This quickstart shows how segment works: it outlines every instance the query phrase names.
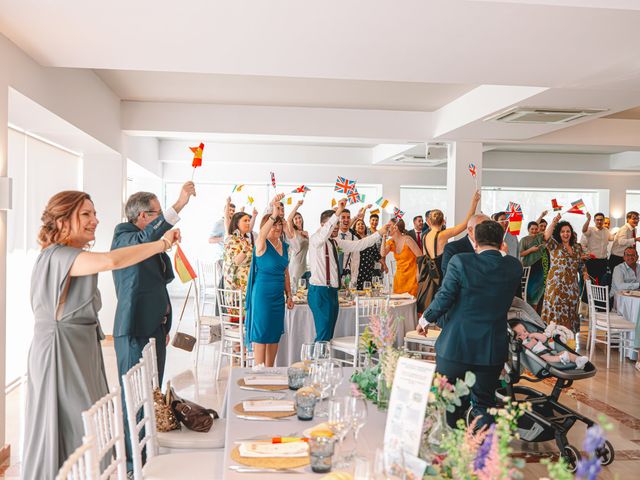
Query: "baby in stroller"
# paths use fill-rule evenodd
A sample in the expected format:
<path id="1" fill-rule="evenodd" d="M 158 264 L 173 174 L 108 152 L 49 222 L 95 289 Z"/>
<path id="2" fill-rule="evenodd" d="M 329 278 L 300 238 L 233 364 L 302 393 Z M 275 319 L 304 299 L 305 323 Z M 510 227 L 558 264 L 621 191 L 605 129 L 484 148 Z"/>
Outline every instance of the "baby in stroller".
<path id="1" fill-rule="evenodd" d="M 511 325 L 511 329 L 515 334 L 517 339 L 521 340 L 524 347 L 530 350 L 541 358 L 548 362 L 559 362 L 566 366 L 571 362 L 575 363 L 577 369 L 583 369 L 589 359 L 585 356 L 579 356 L 566 350 L 559 354 L 550 347 L 547 343 L 549 339 L 544 333 L 533 332 L 529 332 L 522 323 L 516 322 Z"/>

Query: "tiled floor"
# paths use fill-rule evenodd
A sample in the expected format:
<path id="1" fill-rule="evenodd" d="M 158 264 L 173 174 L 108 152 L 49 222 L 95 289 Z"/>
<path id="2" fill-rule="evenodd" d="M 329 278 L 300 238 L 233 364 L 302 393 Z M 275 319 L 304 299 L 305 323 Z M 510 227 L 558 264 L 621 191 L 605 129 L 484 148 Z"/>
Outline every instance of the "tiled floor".
<path id="1" fill-rule="evenodd" d="M 608 435 L 616 451 L 616 459 L 612 465 L 605 468 L 599 478 L 606 479 L 621 478 L 636 478 L 640 469 L 640 374 L 635 368 L 633 362 L 626 360 L 620 365 L 617 354 L 612 357 L 611 368 L 606 370 L 604 351 L 598 350 L 595 362 L 599 370 L 595 377 L 577 382 L 563 393 L 561 400 L 566 405 L 595 420 L 599 414 L 605 414 L 615 426 L 615 430 Z M 170 378 L 179 393 L 200 403 L 216 409 L 220 409 L 226 384 L 227 372 L 223 369 L 219 382 L 214 381 L 213 362 L 213 348 L 204 346 L 197 373 L 193 370 L 191 354 L 174 348 L 168 350 L 166 378 Z M 19 458 L 21 406 L 20 390 L 16 389 L 7 396 L 7 440 L 12 446 L 11 466 L 0 467 L 0 478 L 14 479 L 19 477 Z M 551 456 L 557 451 L 554 441 L 536 444 L 518 442 L 514 446 L 518 456 L 526 458 L 525 478 L 545 477 L 546 469 L 539 462 L 540 458 Z M 110 385 L 117 385 L 117 375 L 115 355 L 112 344 L 107 342 L 103 347 L 104 356 Z M 580 448 L 584 434 L 584 426 L 576 424 L 569 434 L 569 441 Z M 534 384 L 533 387 L 544 392 L 551 392 L 549 382 Z M 192 323 L 187 318 L 183 325 Z"/>

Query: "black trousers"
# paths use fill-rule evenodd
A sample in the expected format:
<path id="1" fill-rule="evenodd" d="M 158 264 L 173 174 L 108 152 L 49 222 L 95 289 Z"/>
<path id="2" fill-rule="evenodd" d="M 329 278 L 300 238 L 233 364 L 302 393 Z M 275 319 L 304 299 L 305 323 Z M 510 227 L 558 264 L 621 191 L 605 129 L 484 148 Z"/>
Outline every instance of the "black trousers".
<path id="1" fill-rule="evenodd" d="M 456 409 L 453 413 L 447 413 L 447 422 L 451 427 L 455 427 L 458 419 L 463 419 L 470 402 L 473 409 L 474 416 L 478 417 L 482 417 L 478 422 L 478 427 L 490 424 L 494 422 L 493 418 L 487 411 L 488 409 L 496 406 L 495 392 L 499 385 L 499 377 L 504 365 L 494 366 L 483 366 L 467 364 L 443 359 L 436 356 L 436 371 L 441 374 L 446 376 L 450 383 L 454 384 L 457 379 L 464 379 L 466 372 L 470 371 L 474 373 L 476 377 L 475 383 L 471 388 L 470 396 L 461 398 L 461 406 Z"/>
<path id="2" fill-rule="evenodd" d="M 609 258 L 609 269 L 611 273 L 612 274 L 615 267 L 620 264 L 624 261 L 623 257 L 612 254 L 611 254 Z"/>
<path id="3" fill-rule="evenodd" d="M 588 273 L 590 277 L 594 278 L 598 285 L 604 286 L 610 284 L 610 277 L 608 273 L 609 262 L 606 258 L 604 259 L 590 259 L 585 262 Z"/>

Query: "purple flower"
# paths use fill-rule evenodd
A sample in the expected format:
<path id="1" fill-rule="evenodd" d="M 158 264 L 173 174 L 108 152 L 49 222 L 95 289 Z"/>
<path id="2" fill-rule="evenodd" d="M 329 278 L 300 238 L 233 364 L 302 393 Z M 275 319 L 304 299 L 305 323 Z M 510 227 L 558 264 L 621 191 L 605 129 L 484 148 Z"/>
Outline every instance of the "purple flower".
<path id="1" fill-rule="evenodd" d="M 490 427 L 484 440 L 480 447 L 478 448 L 474 462 L 474 470 L 477 472 L 483 470 L 491 450 L 492 444 L 494 440 L 495 428 L 495 424 L 492 424 Z"/>
<path id="2" fill-rule="evenodd" d="M 588 428 L 583 443 L 583 448 L 589 455 L 594 455 L 597 449 L 601 448 L 605 444 L 604 433 L 600 426 L 596 424 Z"/>
<path id="3" fill-rule="evenodd" d="M 578 461 L 576 473 L 576 478 L 583 480 L 585 479 L 590 480 L 596 480 L 599 473 L 601 469 L 600 459 L 596 456 L 592 456 L 588 458 L 583 458 Z"/>

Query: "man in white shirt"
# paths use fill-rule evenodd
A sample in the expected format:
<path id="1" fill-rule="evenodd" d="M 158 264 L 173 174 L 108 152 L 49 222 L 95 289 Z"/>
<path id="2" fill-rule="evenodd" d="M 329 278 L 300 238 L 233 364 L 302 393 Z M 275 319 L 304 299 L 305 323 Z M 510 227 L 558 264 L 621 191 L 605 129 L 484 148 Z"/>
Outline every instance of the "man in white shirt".
<path id="1" fill-rule="evenodd" d="M 341 266 L 341 279 L 343 282 L 348 274 L 354 285 L 357 279 L 359 265 L 359 252 L 351 252 L 345 253 L 339 251 L 338 256 Z M 351 214 L 349 209 L 345 208 L 339 215 L 339 227 L 338 238 L 342 240 L 357 240 L 357 236 L 353 234 L 350 229 L 352 225 Z M 364 210 L 362 210 L 362 216 L 364 216 Z"/>
<path id="2" fill-rule="evenodd" d="M 637 227 L 639 222 L 640 216 L 637 211 L 629 211 L 626 216 L 626 223 L 615 235 L 612 246 L 609 261 L 609 268 L 612 273 L 616 266 L 623 262 L 624 250 L 628 247 L 635 247 L 636 242 L 640 240 L 637 234 Z"/>
<path id="3" fill-rule="evenodd" d="M 596 213 L 594 217 L 594 222 L 595 226 L 589 227 L 591 216 L 589 212 L 586 213 L 586 220 L 582 228 L 583 235 L 581 242 L 585 247 L 588 257 L 585 263 L 589 276 L 593 278 L 598 285 L 609 285 L 609 277 L 607 273 L 608 267 L 608 248 L 609 242 L 614 240 L 614 236 L 608 229 L 604 227 L 604 221 L 605 217 L 603 213 Z"/>
<path id="4" fill-rule="evenodd" d="M 635 247 L 627 247 L 624 252 L 624 261 L 615 267 L 612 277 L 612 281 L 611 296 L 614 296 L 617 292 L 625 290 L 636 290 L 640 289 L 640 270 L 638 267 L 638 254 Z"/>
<path id="5" fill-rule="evenodd" d="M 338 299 L 338 290 L 340 286 L 340 275 L 341 265 L 338 258 L 338 249 L 348 253 L 357 252 L 375 244 L 380 240 L 380 232 L 386 233 L 390 225 L 386 225 L 377 232 L 360 240 L 355 241 L 339 238 L 338 222 L 345 208 L 346 200 L 341 200 L 336 211 L 332 210 L 327 210 L 322 213 L 320 218 L 321 228 L 309 238 L 309 266 L 311 274 L 308 296 L 308 303 L 313 315 L 316 332 L 315 341 L 330 341 L 333 336 L 339 308 Z"/>

